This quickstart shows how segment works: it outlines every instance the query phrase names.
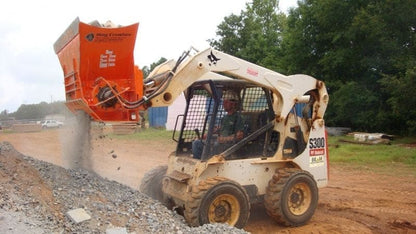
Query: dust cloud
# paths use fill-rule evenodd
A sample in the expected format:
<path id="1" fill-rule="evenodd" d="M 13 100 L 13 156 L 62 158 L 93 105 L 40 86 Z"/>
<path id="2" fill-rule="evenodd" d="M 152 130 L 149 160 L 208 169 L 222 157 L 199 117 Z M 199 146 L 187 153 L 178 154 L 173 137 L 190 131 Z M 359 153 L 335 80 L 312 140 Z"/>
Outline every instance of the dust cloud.
<path id="1" fill-rule="evenodd" d="M 93 171 L 92 155 L 91 134 L 91 121 L 89 115 L 83 111 L 78 111 L 73 118 L 67 118 L 66 122 L 66 126 L 64 130 L 60 133 L 60 139 L 62 147 L 62 153 L 63 163 L 64 167 L 72 169 L 81 168 L 91 171 Z"/>

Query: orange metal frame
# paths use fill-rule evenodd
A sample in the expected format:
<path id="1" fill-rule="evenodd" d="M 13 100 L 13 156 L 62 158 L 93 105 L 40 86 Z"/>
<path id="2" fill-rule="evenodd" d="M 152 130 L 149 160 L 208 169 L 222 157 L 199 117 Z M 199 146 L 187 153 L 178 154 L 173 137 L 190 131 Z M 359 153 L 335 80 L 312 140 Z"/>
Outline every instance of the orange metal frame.
<path id="1" fill-rule="evenodd" d="M 61 36 L 54 45 L 54 49 L 57 54 L 64 73 L 64 80 L 66 96 L 66 105 L 74 113 L 80 110 L 85 111 L 97 121 L 139 121 L 138 109 L 127 109 L 119 102 L 111 107 L 105 107 L 97 97 L 100 88 L 108 86 L 117 91 L 120 96 L 126 100 L 132 102 L 139 100 L 143 95 L 143 76 L 142 72 L 138 67 L 134 65 L 134 59 L 133 54 L 137 31 L 139 23 L 128 26 L 115 28 L 108 28 L 90 25 L 80 22 L 78 17 Z"/>

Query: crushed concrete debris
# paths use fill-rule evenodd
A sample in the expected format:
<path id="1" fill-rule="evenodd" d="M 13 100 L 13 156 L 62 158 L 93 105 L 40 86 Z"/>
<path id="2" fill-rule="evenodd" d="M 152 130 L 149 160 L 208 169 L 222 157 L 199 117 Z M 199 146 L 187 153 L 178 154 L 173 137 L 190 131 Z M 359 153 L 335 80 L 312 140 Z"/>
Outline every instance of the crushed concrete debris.
<path id="1" fill-rule="evenodd" d="M 76 208 L 78 209 L 74 209 L 67 212 L 68 217 L 74 222 L 76 223 L 80 223 L 87 220 L 91 219 L 91 216 L 82 208 Z"/>
<path id="2" fill-rule="evenodd" d="M 127 230 L 126 228 L 118 227 L 112 227 L 114 228 L 109 228 L 106 230 L 106 234 L 128 234 Z"/>
<path id="3" fill-rule="evenodd" d="M 193 228 L 189 227 L 182 216 L 173 211 L 169 210 L 159 202 L 154 200 L 134 189 L 116 182 L 108 180 L 92 172 L 80 168 L 74 169 L 67 169 L 23 155 L 14 149 L 10 143 L 0 141 L 0 202 L 0 233 L 22 233 L 17 230 L 36 230 L 35 234 L 52 233 L 106 233 L 107 229 L 111 230 L 115 227 L 121 227 L 113 231 L 125 231 L 129 233 L 179 233 L 183 234 L 206 233 L 248 233 L 243 230 L 235 228 L 225 224 L 208 224 Z M 68 216 L 67 212 L 72 211 L 76 206 L 87 212 L 90 217 L 88 221 L 82 222 L 84 216 Z M 9 214 L 20 216 L 11 220 L 27 220 L 28 224 L 22 223 L 16 223 L 3 229 L 1 223 L 6 221 Z M 18 229 L 18 225 L 24 225 L 22 229 Z"/>

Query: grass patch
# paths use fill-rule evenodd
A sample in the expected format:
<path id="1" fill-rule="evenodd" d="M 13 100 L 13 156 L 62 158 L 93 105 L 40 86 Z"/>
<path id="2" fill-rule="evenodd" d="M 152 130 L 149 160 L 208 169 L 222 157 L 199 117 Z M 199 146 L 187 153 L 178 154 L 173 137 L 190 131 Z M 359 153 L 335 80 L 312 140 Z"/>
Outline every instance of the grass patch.
<path id="1" fill-rule="evenodd" d="M 337 163 L 350 163 L 358 165 L 363 165 L 386 166 L 390 165 L 393 163 L 402 163 L 412 167 L 416 168 L 416 144 L 416 138 L 402 138 L 391 141 L 391 144 L 387 145 L 367 145 L 344 142 L 341 140 L 353 140 L 353 138 L 348 136 L 343 136 L 339 137 L 329 136 L 329 147 L 330 161 Z"/>
<path id="2" fill-rule="evenodd" d="M 387 169 L 395 165 L 400 164 L 416 172 L 416 137 L 409 137 L 392 140 L 390 145 L 367 145 L 344 142 L 341 140 L 353 140 L 353 137 L 347 136 L 342 136 L 338 137 L 330 136 L 328 140 L 329 146 L 330 163 L 352 166 L 353 167 L 372 167 L 385 168 Z M 110 134 L 113 139 L 134 140 L 145 142 L 150 141 L 157 141 L 162 144 L 173 143 L 172 137 L 173 131 L 169 131 L 159 128 L 148 128 L 137 132 L 137 133 L 125 135 L 120 135 Z"/>
<path id="3" fill-rule="evenodd" d="M 172 137 L 173 131 L 168 131 L 164 129 L 160 128 L 147 128 L 145 129 L 141 129 L 137 132 L 133 134 L 121 135 L 117 135 L 112 133 L 110 134 L 112 138 L 119 139 L 133 140 L 137 140 L 144 141 L 142 140 L 157 141 L 168 141 L 172 140 Z"/>

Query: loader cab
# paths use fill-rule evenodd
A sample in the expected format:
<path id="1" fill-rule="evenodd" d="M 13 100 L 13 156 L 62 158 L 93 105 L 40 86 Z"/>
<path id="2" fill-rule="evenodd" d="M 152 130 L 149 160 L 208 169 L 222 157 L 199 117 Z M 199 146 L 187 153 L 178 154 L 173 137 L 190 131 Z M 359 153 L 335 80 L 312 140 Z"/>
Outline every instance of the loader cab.
<path id="1" fill-rule="evenodd" d="M 228 79 L 226 80 L 208 80 L 196 82 L 185 91 L 186 106 L 184 115 L 178 116 L 173 139 L 178 142 L 176 153 L 177 156 L 183 156 L 194 157 L 193 146 L 194 141 L 200 141 L 202 144 L 200 159 L 204 162 L 214 155 L 222 154 L 227 160 L 257 157 L 270 157 L 276 152 L 278 144 L 279 136 L 278 132 L 274 132 L 272 123 L 273 117 L 271 92 L 264 88 L 239 80 Z M 237 128 L 243 132 L 243 136 L 227 142 L 218 142 L 221 135 L 219 130 L 223 127 L 227 112 L 224 102 L 229 92 L 236 94 L 236 114 L 238 117 L 232 122 L 235 126 L 228 126 L 228 128 Z"/>

